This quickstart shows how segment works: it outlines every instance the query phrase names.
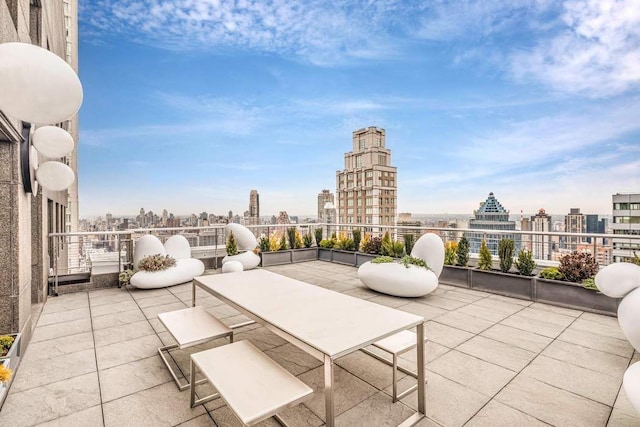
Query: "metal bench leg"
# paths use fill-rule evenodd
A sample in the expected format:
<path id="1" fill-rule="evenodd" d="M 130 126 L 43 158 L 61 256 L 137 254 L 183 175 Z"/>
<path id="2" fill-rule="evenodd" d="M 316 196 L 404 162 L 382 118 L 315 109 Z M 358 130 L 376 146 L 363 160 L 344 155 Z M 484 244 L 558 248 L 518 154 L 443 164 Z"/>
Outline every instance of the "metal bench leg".
<path id="1" fill-rule="evenodd" d="M 181 392 L 189 388 L 190 384 L 185 377 L 185 384 L 181 384 L 181 383 L 166 357 L 163 352 L 180 347 L 176 343 L 171 345 L 164 346 L 158 348 L 158 352 L 161 358 L 166 366 L 178 388 Z M 197 385 L 205 383 L 207 379 L 202 379 L 196 382 Z M 232 334 L 230 338 L 232 339 Z"/>
<path id="2" fill-rule="evenodd" d="M 190 361 L 190 407 L 193 408 L 198 405 L 206 403 L 220 397 L 220 394 L 216 392 L 210 395 L 196 400 L 196 389 L 195 391 L 196 385 L 201 384 L 207 382 L 207 379 L 205 378 L 199 381 L 195 381 L 195 371 L 196 367 L 192 359 Z"/>
<path id="3" fill-rule="evenodd" d="M 397 373 L 398 369 L 397 357 L 399 357 L 395 354 L 393 354 L 393 372 L 392 376 L 393 382 L 392 402 L 394 403 L 398 400 L 397 397 Z"/>

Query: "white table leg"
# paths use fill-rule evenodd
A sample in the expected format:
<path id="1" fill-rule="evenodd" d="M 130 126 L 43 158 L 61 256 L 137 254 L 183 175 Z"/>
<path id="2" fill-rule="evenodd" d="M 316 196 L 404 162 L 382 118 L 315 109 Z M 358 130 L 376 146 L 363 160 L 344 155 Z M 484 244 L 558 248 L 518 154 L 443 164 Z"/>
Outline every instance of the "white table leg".
<path id="1" fill-rule="evenodd" d="M 324 355 L 324 366 L 325 388 L 325 409 L 326 427 L 334 427 L 335 423 L 334 391 L 333 389 L 334 385 L 334 370 L 333 361 L 328 355 Z"/>
<path id="2" fill-rule="evenodd" d="M 421 414 L 425 414 L 426 401 L 425 370 L 425 346 L 424 323 L 420 323 L 416 328 L 417 342 L 417 368 L 418 402 L 418 412 Z"/>
<path id="3" fill-rule="evenodd" d="M 192 280 L 192 307 L 195 307 L 196 303 L 196 286 L 195 281 Z"/>

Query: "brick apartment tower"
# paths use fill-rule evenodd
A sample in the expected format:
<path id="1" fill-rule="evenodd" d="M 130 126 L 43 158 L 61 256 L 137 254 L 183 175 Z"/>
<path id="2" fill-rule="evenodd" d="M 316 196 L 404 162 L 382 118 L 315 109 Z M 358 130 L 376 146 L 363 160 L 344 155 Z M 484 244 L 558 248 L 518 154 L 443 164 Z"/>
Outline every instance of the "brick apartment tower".
<path id="1" fill-rule="evenodd" d="M 353 147 L 352 151 L 345 153 L 344 170 L 336 172 L 337 222 L 344 224 L 394 225 L 397 203 L 397 168 L 391 165 L 391 151 L 385 147 L 385 130 L 374 126 L 353 131 Z"/>
<path id="2" fill-rule="evenodd" d="M 249 225 L 260 225 L 259 202 L 259 195 L 257 190 L 250 190 L 249 217 Z"/>

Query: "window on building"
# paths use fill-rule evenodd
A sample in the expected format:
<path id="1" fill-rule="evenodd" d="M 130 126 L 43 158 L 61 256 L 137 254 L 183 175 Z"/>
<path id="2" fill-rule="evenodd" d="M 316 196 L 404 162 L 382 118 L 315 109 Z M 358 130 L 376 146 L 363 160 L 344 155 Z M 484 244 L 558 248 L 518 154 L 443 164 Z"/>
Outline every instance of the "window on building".
<path id="1" fill-rule="evenodd" d="M 366 178 L 372 178 L 373 176 L 373 171 L 369 170 L 370 171 L 366 171 Z"/>
<path id="2" fill-rule="evenodd" d="M 367 179 L 365 186 L 369 187 L 373 186 L 373 180 L 369 179 L 368 181 Z"/>
<path id="3" fill-rule="evenodd" d="M 365 140 L 364 138 L 360 138 L 359 141 L 359 148 L 360 150 L 364 150 L 366 147 Z"/>
<path id="4" fill-rule="evenodd" d="M 352 208 L 348 208 L 347 210 L 347 214 L 350 215 L 352 215 L 354 213 L 354 209 Z"/>
<path id="5" fill-rule="evenodd" d="M 379 157 L 379 164 L 382 165 L 386 165 L 386 155 L 384 154 L 380 154 Z"/>
<path id="6" fill-rule="evenodd" d="M 353 199 L 348 199 L 347 202 L 347 206 L 352 207 L 353 205 Z"/>
<path id="7" fill-rule="evenodd" d="M 373 201 L 372 198 L 366 198 L 366 206 L 371 206 L 373 205 Z"/>
<path id="8" fill-rule="evenodd" d="M 362 199 L 360 198 L 357 199 L 357 204 L 358 206 L 362 206 Z"/>
<path id="9" fill-rule="evenodd" d="M 372 216 L 366 216 L 366 224 L 372 224 Z"/>
<path id="10" fill-rule="evenodd" d="M 362 156 L 359 155 L 355 157 L 356 163 L 356 167 L 362 167 Z"/>
<path id="11" fill-rule="evenodd" d="M 368 208 L 367 206 L 366 211 L 365 213 L 368 214 L 372 214 L 373 212 L 373 208 L 369 207 Z"/>

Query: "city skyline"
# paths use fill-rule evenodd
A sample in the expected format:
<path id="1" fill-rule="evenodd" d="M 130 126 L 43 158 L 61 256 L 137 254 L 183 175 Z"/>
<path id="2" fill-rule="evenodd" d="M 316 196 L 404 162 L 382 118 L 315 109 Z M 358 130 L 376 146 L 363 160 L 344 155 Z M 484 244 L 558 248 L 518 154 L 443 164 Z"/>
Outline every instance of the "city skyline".
<path id="1" fill-rule="evenodd" d="M 398 212 L 467 214 L 492 190 L 511 211 L 564 213 L 577 206 L 584 212 L 609 213 L 612 194 L 640 191 L 640 123 L 637 119 L 640 79 L 640 36 L 632 29 L 640 27 L 640 4 L 633 1 L 607 1 L 435 3 L 422 6 L 396 2 L 309 2 L 304 5 L 250 2 L 241 4 L 177 1 L 159 6 L 155 1 L 82 2 L 80 13 L 80 76 L 85 89 L 85 102 L 80 112 L 79 179 L 81 216 L 136 211 L 141 206 L 165 208 L 182 215 L 207 207 L 216 212 L 247 210 L 246 193 L 257 187 L 263 212 L 314 213 L 317 193 L 325 188 L 335 191 L 335 173 L 342 168 L 353 130 L 371 126 L 384 127 L 397 170 Z"/>

